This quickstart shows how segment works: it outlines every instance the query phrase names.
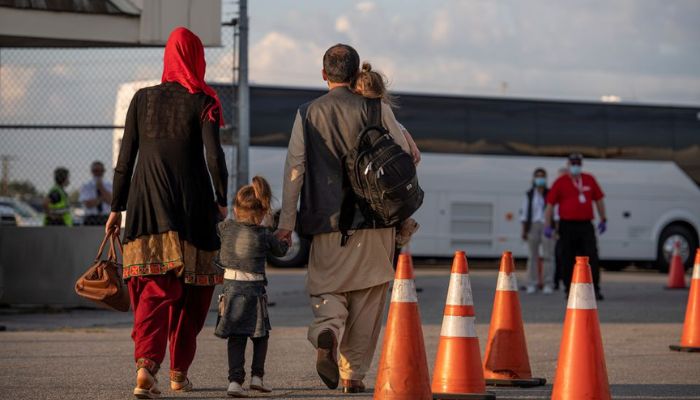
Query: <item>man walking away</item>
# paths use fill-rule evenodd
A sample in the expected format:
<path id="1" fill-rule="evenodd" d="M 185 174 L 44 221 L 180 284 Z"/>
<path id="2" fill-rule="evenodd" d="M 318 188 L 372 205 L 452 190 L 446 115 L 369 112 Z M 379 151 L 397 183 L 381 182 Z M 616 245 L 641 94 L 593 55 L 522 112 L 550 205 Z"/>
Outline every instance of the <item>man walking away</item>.
<path id="1" fill-rule="evenodd" d="M 532 187 L 527 191 L 520 211 L 522 226 L 522 239 L 528 243 L 529 255 L 527 266 L 528 284 L 526 293 L 531 294 L 536 292 L 539 281 L 538 261 L 540 257 L 540 245 L 542 249 L 543 279 L 543 293 L 548 295 L 553 293 L 554 276 L 553 249 L 555 240 L 544 236 L 544 217 L 546 204 L 545 200 L 548 193 L 546 171 L 542 168 L 538 168 L 534 171 Z"/>
<path id="2" fill-rule="evenodd" d="M 285 165 L 282 209 L 277 236 L 289 240 L 296 223 L 297 202 L 301 194 L 299 221 L 301 233 L 313 236 L 310 253 L 306 285 L 310 296 L 314 319 L 308 330 L 308 338 L 317 350 L 317 372 L 328 388 L 336 388 L 341 378 L 343 393 L 364 392 L 363 379 L 370 365 L 379 335 L 388 286 L 393 277 L 392 263 L 395 237 L 395 228 L 368 229 L 360 212 L 355 213 L 349 238 L 342 236 L 339 226 L 341 204 L 352 191 L 345 175 L 343 158 L 356 143 L 356 138 L 368 121 L 368 108 L 371 101 L 355 93 L 349 88 L 359 71 L 360 61 L 358 53 L 349 45 L 337 44 L 328 49 L 324 55 L 322 75 L 329 88 L 328 93 L 300 107 L 292 131 Z M 404 151 L 409 152 L 409 147 L 389 106 L 381 104 L 381 122 Z M 348 239 L 342 246 L 341 239 Z"/>
<path id="3" fill-rule="evenodd" d="M 104 179 L 105 167 L 101 161 L 94 161 L 91 165 L 91 173 L 93 178 L 82 186 L 80 190 L 79 200 L 83 205 L 85 209 L 85 216 L 84 225 L 104 225 L 111 211 L 112 193 L 112 184 Z"/>
<path id="4" fill-rule="evenodd" d="M 588 256 L 592 272 L 596 296 L 597 300 L 603 300 L 599 284 L 599 275 L 598 254 L 595 231 L 592 222 L 594 218 L 593 203 L 595 203 L 600 220 L 597 233 L 602 234 L 606 231 L 606 214 L 603 199 L 604 195 L 596 180 L 592 175 L 582 172 L 583 155 L 579 154 L 570 154 L 568 161 L 569 173 L 558 178 L 554 183 L 546 198 L 547 204 L 545 215 L 546 222 L 545 235 L 550 239 L 554 232 L 552 225 L 553 206 L 559 205 L 559 240 L 561 245 L 563 268 L 563 279 L 567 295 L 569 291 L 575 258 L 577 256 Z"/>

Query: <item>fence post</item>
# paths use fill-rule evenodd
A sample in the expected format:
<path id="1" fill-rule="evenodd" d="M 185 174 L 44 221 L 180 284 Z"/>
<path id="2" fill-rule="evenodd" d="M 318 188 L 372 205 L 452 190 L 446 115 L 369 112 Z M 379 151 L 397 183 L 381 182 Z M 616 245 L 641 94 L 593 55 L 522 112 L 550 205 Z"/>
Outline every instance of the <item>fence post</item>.
<path id="1" fill-rule="evenodd" d="M 250 123 L 249 86 L 248 77 L 248 34 L 249 30 L 248 25 L 247 0 L 239 0 L 239 49 L 238 82 L 238 136 L 237 147 L 238 151 L 237 164 L 237 189 L 248 183 L 249 177 L 249 157 Z"/>

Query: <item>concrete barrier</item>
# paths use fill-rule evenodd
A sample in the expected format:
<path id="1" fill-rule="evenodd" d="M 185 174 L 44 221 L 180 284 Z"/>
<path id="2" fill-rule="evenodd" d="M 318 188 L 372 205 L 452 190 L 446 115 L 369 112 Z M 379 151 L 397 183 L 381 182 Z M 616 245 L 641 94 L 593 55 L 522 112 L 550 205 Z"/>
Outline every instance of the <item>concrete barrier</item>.
<path id="1" fill-rule="evenodd" d="M 104 234 L 104 227 L 0 227 L 0 263 L 2 270 L 4 289 L 0 302 L 13 305 L 17 304 L 63 306 L 94 306 L 94 304 L 77 296 L 74 291 L 74 286 L 77 279 L 91 264 Z"/>
<path id="2" fill-rule="evenodd" d="M 26 305 L 72 307 L 82 306 L 96 307 L 95 303 L 83 299 L 75 293 L 74 286 L 77 279 L 92 264 L 104 234 L 104 228 L 99 226 L 91 227 L 11 227 L 1 226 L 0 231 L 0 303 L 14 305 Z M 215 299 L 212 303 L 212 309 L 215 304 Z"/>

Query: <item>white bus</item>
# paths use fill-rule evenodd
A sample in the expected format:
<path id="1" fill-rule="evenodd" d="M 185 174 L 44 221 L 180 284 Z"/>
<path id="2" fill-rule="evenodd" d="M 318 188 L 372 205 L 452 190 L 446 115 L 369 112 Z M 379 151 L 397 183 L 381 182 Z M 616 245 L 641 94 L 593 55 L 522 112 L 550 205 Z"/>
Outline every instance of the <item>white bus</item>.
<path id="1" fill-rule="evenodd" d="M 595 174 L 606 196 L 608 231 L 598 239 L 599 251 L 603 266 L 614 268 L 625 265 L 614 261 L 637 261 L 667 270 L 673 243 L 680 241 L 682 258 L 688 269 L 692 264 L 700 227 L 700 107 L 660 106 L 404 94 L 400 94 L 396 116 L 412 134 L 422 152 L 423 159 L 418 169 L 420 183 L 425 192 L 424 204 L 415 216 L 421 226 L 411 243 L 411 254 L 422 257 L 450 257 L 457 248 L 476 258 L 497 258 L 506 249 L 521 257 L 528 255 L 520 235 L 519 208 L 536 166 L 546 168 L 551 185 L 569 152 L 584 153 L 584 171 Z M 262 86 L 252 86 L 251 91 L 251 128 L 250 173 L 262 175 L 269 179 L 278 199 L 281 192 L 281 178 L 291 126 L 298 106 L 323 94 L 323 90 Z M 128 103 L 135 90 L 154 82 L 134 82 L 123 86 L 118 95 L 115 125 L 123 125 Z M 297 238 L 293 250 L 284 258 L 270 261 L 279 266 L 304 265 L 309 243 Z M 214 84 L 222 100 L 226 121 L 235 123 L 232 110 L 234 91 L 232 86 Z M 115 162 L 122 131 L 118 128 L 114 134 Z"/>

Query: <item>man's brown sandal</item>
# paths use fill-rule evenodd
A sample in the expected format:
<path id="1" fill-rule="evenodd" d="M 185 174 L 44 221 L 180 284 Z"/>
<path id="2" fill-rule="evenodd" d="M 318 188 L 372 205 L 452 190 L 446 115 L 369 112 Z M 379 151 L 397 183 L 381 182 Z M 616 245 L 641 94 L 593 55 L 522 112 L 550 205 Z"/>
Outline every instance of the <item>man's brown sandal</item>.
<path id="1" fill-rule="evenodd" d="M 365 393 L 366 388 L 362 380 L 353 380 L 341 379 L 342 387 L 342 393 Z"/>
<path id="2" fill-rule="evenodd" d="M 337 359 L 337 339 L 334 333 L 330 330 L 326 329 L 319 334 L 318 339 L 317 357 L 316 368 L 318 374 L 326 386 L 331 389 L 335 389 L 338 387 L 339 379 L 339 371 Z"/>

